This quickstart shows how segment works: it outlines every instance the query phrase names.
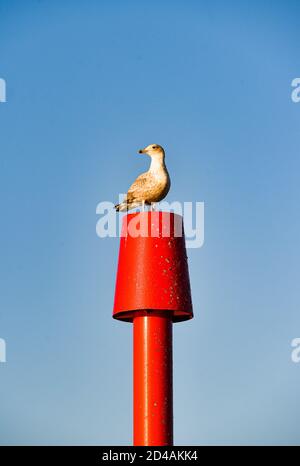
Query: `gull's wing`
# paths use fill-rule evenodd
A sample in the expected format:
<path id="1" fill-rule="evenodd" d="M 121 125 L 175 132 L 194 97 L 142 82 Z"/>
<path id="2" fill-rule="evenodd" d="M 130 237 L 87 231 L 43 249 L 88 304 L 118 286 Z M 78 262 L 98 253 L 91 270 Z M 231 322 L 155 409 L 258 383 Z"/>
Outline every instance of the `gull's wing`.
<path id="1" fill-rule="evenodd" d="M 138 176 L 137 178 L 130 187 L 127 194 L 127 201 L 130 201 L 129 202 L 134 199 L 139 199 L 143 200 L 147 198 L 147 192 L 151 189 L 152 183 L 152 177 L 150 173 L 149 172 L 145 172 Z"/>

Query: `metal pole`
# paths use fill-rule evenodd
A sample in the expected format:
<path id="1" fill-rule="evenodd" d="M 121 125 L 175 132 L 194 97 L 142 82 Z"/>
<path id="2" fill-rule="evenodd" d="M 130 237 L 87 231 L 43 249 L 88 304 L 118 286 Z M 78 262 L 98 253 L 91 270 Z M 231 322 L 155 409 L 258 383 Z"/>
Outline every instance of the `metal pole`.
<path id="1" fill-rule="evenodd" d="M 172 364 L 172 315 L 163 311 L 148 311 L 143 315 L 139 315 L 133 318 L 134 338 L 133 358 L 134 384 L 134 446 L 151 446 L 173 445 L 173 403 Z"/>
<path id="2" fill-rule="evenodd" d="M 193 318 L 193 312 L 182 216 L 173 213 L 157 211 L 127 214 L 123 219 L 113 313 L 114 318 L 126 322 L 133 322 L 133 339 L 134 353 L 133 357 L 134 419 L 133 437 L 135 446 L 173 446 L 172 338 L 172 324 Z"/>

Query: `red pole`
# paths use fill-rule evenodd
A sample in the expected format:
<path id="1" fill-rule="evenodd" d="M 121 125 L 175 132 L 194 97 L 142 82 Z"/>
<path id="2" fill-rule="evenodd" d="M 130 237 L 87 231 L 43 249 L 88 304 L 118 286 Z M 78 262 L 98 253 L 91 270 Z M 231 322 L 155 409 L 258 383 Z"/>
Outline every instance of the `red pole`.
<path id="1" fill-rule="evenodd" d="M 134 381 L 134 446 L 154 446 L 173 445 L 173 399 L 172 376 L 172 316 L 162 312 L 157 311 L 148 315 L 140 315 L 133 318 L 134 336 L 133 363 Z"/>
<path id="2" fill-rule="evenodd" d="M 123 220 L 113 314 L 113 318 L 128 322 L 133 322 L 134 332 L 134 354 L 133 359 L 134 381 L 134 446 L 154 446 L 173 445 L 173 404 L 172 381 L 172 326 L 174 322 L 179 322 L 193 318 L 189 276 L 182 217 L 173 213 L 156 211 L 127 214 Z"/>

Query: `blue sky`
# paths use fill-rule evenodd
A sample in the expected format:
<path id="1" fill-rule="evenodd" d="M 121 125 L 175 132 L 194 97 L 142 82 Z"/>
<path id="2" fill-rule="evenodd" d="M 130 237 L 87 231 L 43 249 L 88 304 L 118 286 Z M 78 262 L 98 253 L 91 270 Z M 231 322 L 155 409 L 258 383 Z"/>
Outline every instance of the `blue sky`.
<path id="1" fill-rule="evenodd" d="M 174 326 L 174 403 L 176 444 L 299 444 L 299 413 L 300 364 L 291 363 L 291 339 L 300 337 L 299 250 L 299 201 L 300 105 L 291 101 L 291 81 L 300 75 L 299 41 L 300 5 L 295 1 L 200 1 L 29 1 L 0 0 L 0 75 L 7 83 L 7 103 L 0 103 L 0 184 L 1 188 L 0 335 L 7 343 L 7 363 L 0 363 L 0 444 L 130 444 L 132 439 L 132 357 L 131 326 L 111 319 L 119 239 L 100 239 L 96 234 L 96 205 L 103 200 L 114 202 L 139 172 L 147 170 L 149 159 L 136 155 L 137 149 L 153 142 L 165 146 L 172 185 L 168 200 L 205 201 L 205 245 L 200 249 L 188 250 L 195 319 Z"/>

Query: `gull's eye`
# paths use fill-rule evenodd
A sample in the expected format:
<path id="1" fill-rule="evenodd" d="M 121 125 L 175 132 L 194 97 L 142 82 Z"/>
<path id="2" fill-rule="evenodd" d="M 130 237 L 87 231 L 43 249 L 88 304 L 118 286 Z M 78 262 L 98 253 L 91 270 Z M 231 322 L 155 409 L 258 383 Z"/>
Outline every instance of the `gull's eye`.
<path id="1" fill-rule="evenodd" d="M 151 147 L 154 149 L 157 147 L 154 145 Z"/>

